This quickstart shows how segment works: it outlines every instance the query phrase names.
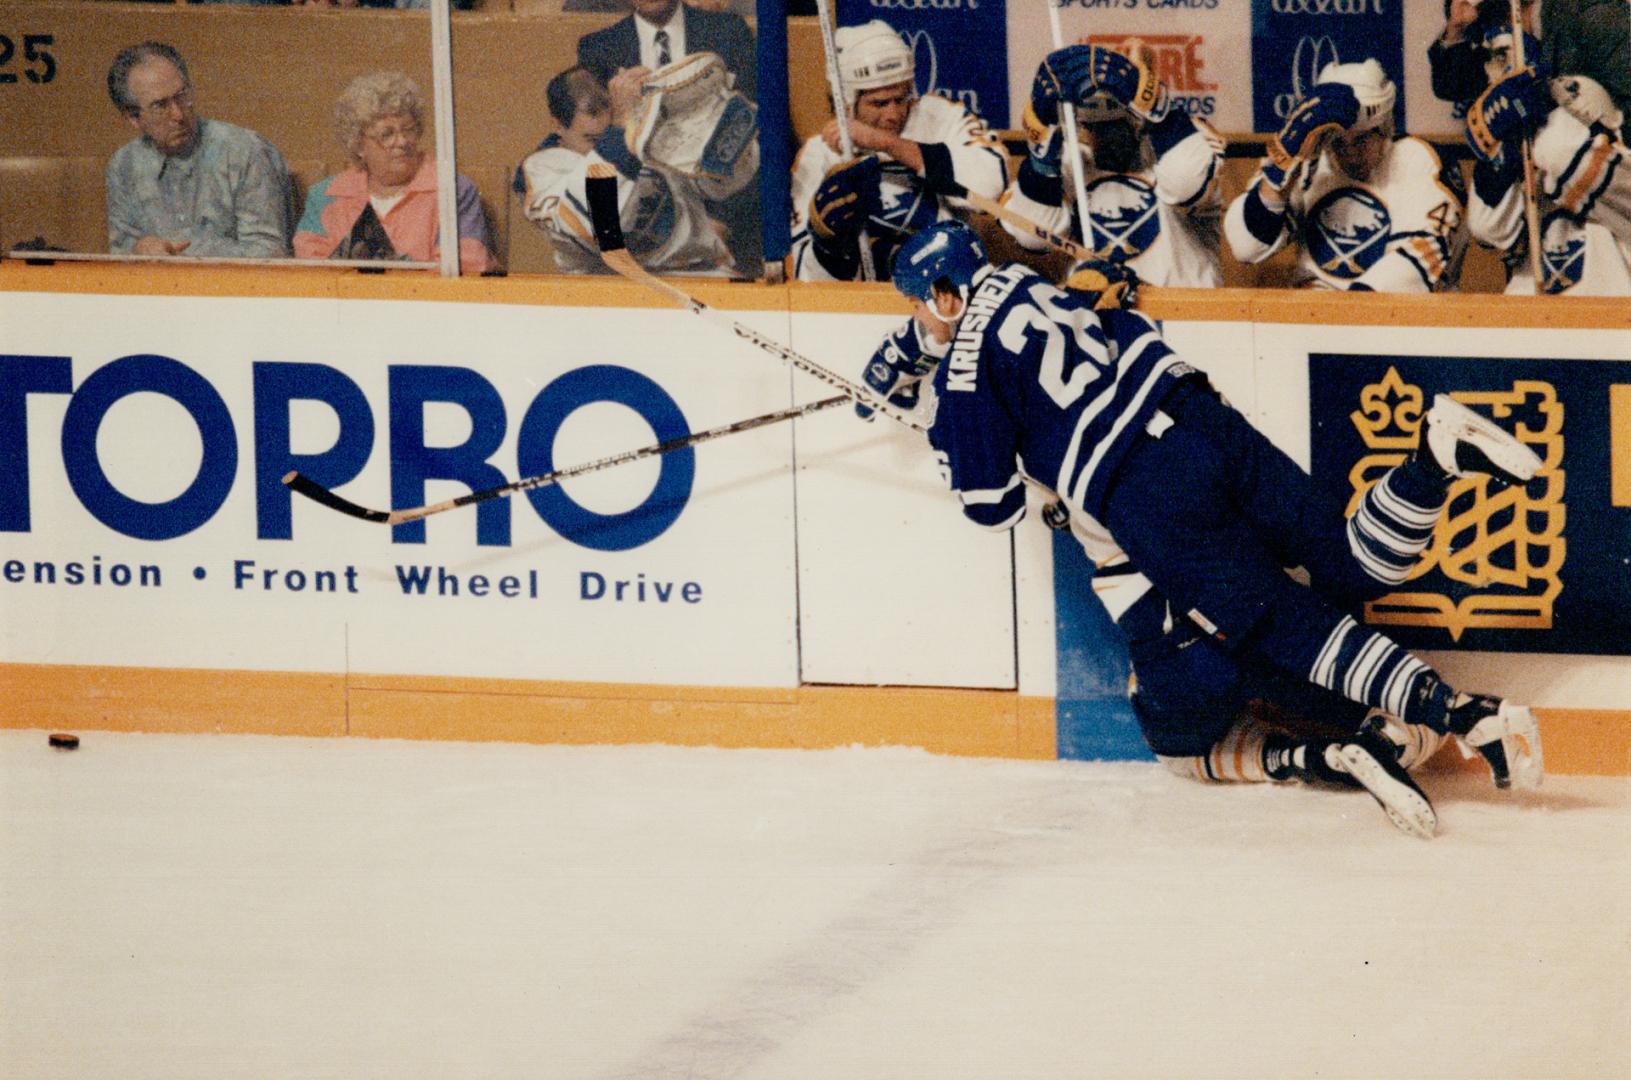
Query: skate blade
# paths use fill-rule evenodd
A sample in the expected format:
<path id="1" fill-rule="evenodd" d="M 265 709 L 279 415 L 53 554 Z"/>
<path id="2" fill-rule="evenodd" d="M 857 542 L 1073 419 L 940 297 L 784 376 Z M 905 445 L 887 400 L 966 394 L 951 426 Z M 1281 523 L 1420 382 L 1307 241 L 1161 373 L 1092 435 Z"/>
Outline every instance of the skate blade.
<path id="1" fill-rule="evenodd" d="M 1424 794 L 1393 777 L 1361 747 L 1354 745 L 1339 747 L 1336 752 L 1346 771 L 1370 793 L 1393 824 L 1404 833 L 1423 839 L 1430 839 L 1436 834 L 1437 815 Z"/>

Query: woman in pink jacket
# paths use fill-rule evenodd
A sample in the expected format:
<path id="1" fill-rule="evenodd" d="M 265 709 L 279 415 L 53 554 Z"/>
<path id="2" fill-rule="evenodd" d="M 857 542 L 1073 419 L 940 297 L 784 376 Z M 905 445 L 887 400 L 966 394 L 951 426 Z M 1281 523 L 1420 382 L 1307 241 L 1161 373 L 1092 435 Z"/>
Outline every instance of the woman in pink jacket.
<path id="1" fill-rule="evenodd" d="M 391 259 L 435 261 L 439 258 L 436 162 L 420 145 L 425 129 L 419 89 L 411 79 L 397 72 L 377 72 L 356 77 L 335 103 L 336 134 L 354 161 L 352 166 L 312 186 L 294 240 L 294 254 L 300 258 Z M 478 273 L 496 267 L 478 191 L 468 178 L 459 174 L 456 184 L 460 268 L 463 273 Z"/>

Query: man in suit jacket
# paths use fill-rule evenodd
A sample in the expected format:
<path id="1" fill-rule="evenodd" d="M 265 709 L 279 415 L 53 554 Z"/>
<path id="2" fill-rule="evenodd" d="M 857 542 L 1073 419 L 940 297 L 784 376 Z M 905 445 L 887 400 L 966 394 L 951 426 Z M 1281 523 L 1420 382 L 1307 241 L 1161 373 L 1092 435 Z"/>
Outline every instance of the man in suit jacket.
<path id="1" fill-rule="evenodd" d="M 756 101 L 756 49 L 753 34 L 741 17 L 733 13 L 702 10 L 676 0 L 626 0 L 634 12 L 609 27 L 583 36 L 578 43 L 578 62 L 593 72 L 605 85 L 620 69 L 644 67 L 652 70 L 692 53 L 706 51 L 717 53 L 735 76 L 737 90 Z"/>

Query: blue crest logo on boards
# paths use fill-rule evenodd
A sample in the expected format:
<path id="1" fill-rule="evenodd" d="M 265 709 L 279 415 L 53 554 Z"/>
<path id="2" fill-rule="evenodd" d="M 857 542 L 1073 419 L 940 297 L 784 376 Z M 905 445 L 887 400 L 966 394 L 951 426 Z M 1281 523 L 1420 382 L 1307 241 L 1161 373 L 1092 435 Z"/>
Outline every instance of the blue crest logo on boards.
<path id="1" fill-rule="evenodd" d="M 1353 280 L 1360 276 L 1383 255 L 1391 229 L 1391 220 L 1386 207 L 1376 195 L 1363 187 L 1345 187 L 1331 191 L 1317 202 L 1308 216 L 1305 228 L 1305 245 L 1310 256 L 1324 273 L 1342 280 Z"/>

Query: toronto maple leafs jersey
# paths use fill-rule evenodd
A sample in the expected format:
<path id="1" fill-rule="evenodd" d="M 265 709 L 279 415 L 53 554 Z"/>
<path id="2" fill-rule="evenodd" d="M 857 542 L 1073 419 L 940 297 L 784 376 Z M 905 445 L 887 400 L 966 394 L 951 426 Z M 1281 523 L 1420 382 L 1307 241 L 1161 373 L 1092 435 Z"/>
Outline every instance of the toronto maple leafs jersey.
<path id="1" fill-rule="evenodd" d="M 1180 379 L 1197 373 L 1173 353 L 1150 318 L 1132 311 L 1093 312 L 1091 296 L 1057 288 L 1026 266 L 1012 264 L 980 271 L 947 355 L 935 372 L 936 410 L 928 438 L 969 519 L 993 530 L 1013 527 L 1025 514 L 1025 476 L 1056 492 L 1073 513 L 1097 519 L 1114 470 L 1136 437 L 1156 415 L 1161 401 Z"/>
<path id="2" fill-rule="evenodd" d="M 1357 287 L 1382 292 L 1418 293 L 1455 288 L 1467 239 L 1463 224 L 1465 198 L 1458 171 L 1445 166 L 1429 143 L 1411 136 L 1396 137 L 1374 175 L 1363 183 L 1346 176 L 1327 149 L 1289 185 L 1284 194 L 1288 210 L 1282 216 L 1267 211 L 1258 192 L 1259 173 L 1244 192 L 1232 202 L 1225 216 L 1225 232 L 1235 257 L 1248 264 L 1264 261 L 1290 242 L 1301 249 L 1292 282 L 1343 290 Z"/>
<path id="3" fill-rule="evenodd" d="M 1163 153 L 1146 137 L 1142 140 L 1143 168 L 1130 174 L 1097 170 L 1084 148 L 1082 165 L 1089 220 L 1084 236 L 1075 202 L 1074 183 L 1067 154 L 1059 197 L 1037 200 L 1015 180 L 1002 198 L 1006 206 L 1050 231 L 1080 240 L 1099 257 L 1127 263 L 1143 282 L 1159 286 L 1218 288 L 1222 283 L 1219 231 L 1222 203 L 1218 178 L 1225 141 L 1205 122 L 1174 113 L 1161 123 L 1179 129 Z M 1046 244 L 1034 235 L 1005 221 L 1004 228 L 1027 250 L 1046 250 Z"/>
<path id="4" fill-rule="evenodd" d="M 1007 157 L 997 137 L 976 113 L 946 98 L 931 94 L 915 100 L 900 137 L 921 144 L 940 144 L 948 150 L 954 179 L 968 190 L 995 200 L 1007 184 Z M 967 206 L 961 199 L 937 197 L 924 190 L 922 176 L 886 155 L 879 155 L 884 168 L 880 186 L 881 214 L 864 223 L 873 244 L 874 266 L 884 272 L 895 248 L 909 236 L 935 222 L 953 217 L 952 209 Z M 790 250 L 795 280 L 828 281 L 834 277 L 811 252 L 808 219 L 810 200 L 828 171 L 844 159 L 818 135 L 806 141 L 795 160 L 791 181 L 792 230 Z"/>
<path id="5" fill-rule="evenodd" d="M 1541 210 L 1541 263 L 1545 293 L 1600 296 L 1631 296 L 1631 150 L 1604 126 L 1588 127 L 1562 108 L 1553 110 L 1534 139 L 1532 150 Z M 1503 251 L 1524 253 L 1525 257 L 1508 260 L 1512 270 L 1506 293 L 1534 294 L 1533 274 L 1528 260 L 1523 183 L 1516 167 L 1504 173 L 1483 164 L 1477 169 L 1468 209 L 1469 230 L 1476 241 Z"/>
<path id="6" fill-rule="evenodd" d="M 597 163 L 611 163 L 617 171 L 618 202 L 626 247 L 641 265 L 655 273 L 685 273 L 726 276 L 736 268 L 721 228 L 707 212 L 703 195 L 693 180 L 643 165 L 626 150 L 621 129 L 612 128 L 584 155 L 562 145 L 558 135 L 552 135 L 522 163 L 515 181 L 525 216 L 549 235 L 558 267 L 570 273 L 607 273 L 594 238 L 585 187 L 588 166 Z"/>

